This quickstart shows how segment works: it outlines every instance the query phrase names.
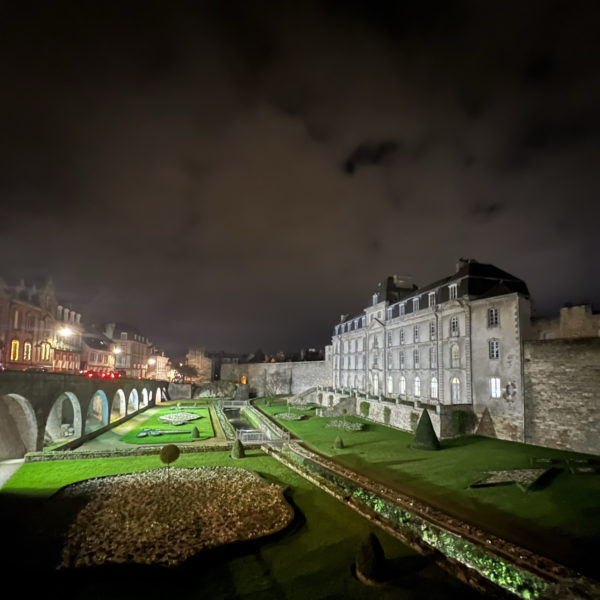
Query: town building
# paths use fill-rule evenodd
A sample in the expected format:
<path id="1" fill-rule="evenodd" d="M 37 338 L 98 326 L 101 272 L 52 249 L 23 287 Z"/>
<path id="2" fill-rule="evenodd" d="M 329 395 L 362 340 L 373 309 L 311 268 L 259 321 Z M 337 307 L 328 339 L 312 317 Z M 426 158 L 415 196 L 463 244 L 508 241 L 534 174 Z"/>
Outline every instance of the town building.
<path id="1" fill-rule="evenodd" d="M 195 368 L 197 373 L 196 376 L 191 378 L 193 383 L 200 384 L 209 383 L 212 378 L 213 360 L 206 355 L 204 348 L 194 347 L 190 347 L 186 356 L 186 363 L 187 365 Z"/>
<path id="2" fill-rule="evenodd" d="M 107 337 L 100 332 L 89 331 L 82 334 L 83 351 L 82 352 L 81 369 L 94 372 L 110 372 L 115 370 L 115 355 L 114 350 L 117 346 Z"/>
<path id="3" fill-rule="evenodd" d="M 12 284 L 0 279 L 0 361 L 4 368 L 17 370 L 30 369 L 43 369 L 67 373 L 76 373 L 80 368 L 83 327 L 81 323 L 81 315 L 70 307 L 59 304 L 56 298 L 52 280 L 39 280 L 27 283 L 22 279 Z"/>
<path id="4" fill-rule="evenodd" d="M 450 435 L 451 425 L 457 421 L 451 414 L 472 415 L 478 424 L 492 418 L 497 436 L 523 441 L 523 360 L 522 341 L 530 322 L 529 291 L 523 281 L 492 265 L 479 263 L 471 259 L 460 259 L 453 275 L 419 288 L 395 276 L 380 284 L 369 305 L 358 315 L 342 317 L 333 334 L 333 388 L 347 394 L 364 394 L 367 399 L 388 399 L 398 407 L 392 416 L 400 427 L 410 422 L 410 414 L 402 409 L 429 407 L 437 418 L 432 419 L 440 435 Z"/>
<path id="5" fill-rule="evenodd" d="M 145 378 L 148 367 L 148 362 L 152 354 L 153 344 L 134 327 L 124 323 L 113 322 L 105 324 L 104 329 L 104 335 L 109 338 L 114 346 L 115 362 L 115 369 L 123 375 L 127 377 L 138 377 Z"/>

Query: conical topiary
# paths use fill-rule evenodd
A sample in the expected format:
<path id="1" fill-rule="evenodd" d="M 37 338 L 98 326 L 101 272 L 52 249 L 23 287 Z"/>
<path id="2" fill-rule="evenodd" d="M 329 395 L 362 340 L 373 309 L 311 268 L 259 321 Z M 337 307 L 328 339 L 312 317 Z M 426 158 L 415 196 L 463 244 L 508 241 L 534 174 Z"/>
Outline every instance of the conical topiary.
<path id="1" fill-rule="evenodd" d="M 344 448 L 344 444 L 342 438 L 339 436 L 337 436 L 334 442 L 334 447 L 337 449 L 342 449 Z"/>
<path id="2" fill-rule="evenodd" d="M 433 428 L 430 417 L 427 410 L 424 409 L 419 420 L 414 437 L 410 445 L 413 449 L 428 450 L 440 450 L 441 448 L 439 440 Z"/>
<path id="3" fill-rule="evenodd" d="M 232 447 L 231 456 L 233 459 L 237 459 L 244 458 L 245 456 L 245 450 L 243 445 L 239 439 L 239 438 L 234 441 L 234 443 Z"/>
<path id="4" fill-rule="evenodd" d="M 193 427 L 192 431 L 191 432 L 191 438 L 194 439 L 199 439 L 200 437 L 199 431 L 197 427 Z"/>
<path id="5" fill-rule="evenodd" d="M 360 545 L 355 558 L 356 575 L 363 583 L 372 584 L 381 581 L 385 578 L 385 561 L 386 563 L 385 555 L 380 542 L 375 534 L 370 533 L 367 539 Z"/>

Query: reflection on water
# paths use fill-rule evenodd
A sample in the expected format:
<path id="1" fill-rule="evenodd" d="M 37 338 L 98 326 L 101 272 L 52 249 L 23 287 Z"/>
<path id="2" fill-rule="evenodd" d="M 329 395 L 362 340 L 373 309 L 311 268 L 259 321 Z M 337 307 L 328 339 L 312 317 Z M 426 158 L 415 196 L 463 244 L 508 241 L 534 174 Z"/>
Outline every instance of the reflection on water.
<path id="1" fill-rule="evenodd" d="M 240 408 L 225 408 L 224 411 L 226 416 L 236 431 L 239 430 L 252 430 L 254 429 L 249 422 L 240 416 Z"/>

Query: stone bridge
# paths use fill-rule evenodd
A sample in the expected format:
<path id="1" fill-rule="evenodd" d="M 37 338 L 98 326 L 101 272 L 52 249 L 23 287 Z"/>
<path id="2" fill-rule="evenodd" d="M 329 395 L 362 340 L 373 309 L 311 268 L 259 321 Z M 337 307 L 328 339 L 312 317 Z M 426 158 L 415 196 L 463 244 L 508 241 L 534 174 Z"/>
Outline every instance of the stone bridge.
<path id="1" fill-rule="evenodd" d="M 84 376 L 16 371 L 5 371 L 0 373 L 0 459 L 23 457 L 26 452 L 39 451 L 48 446 L 68 444 L 76 445 L 107 430 L 118 422 L 123 421 L 167 396 L 167 382 L 152 380 L 124 379 L 111 380 L 89 379 Z"/>

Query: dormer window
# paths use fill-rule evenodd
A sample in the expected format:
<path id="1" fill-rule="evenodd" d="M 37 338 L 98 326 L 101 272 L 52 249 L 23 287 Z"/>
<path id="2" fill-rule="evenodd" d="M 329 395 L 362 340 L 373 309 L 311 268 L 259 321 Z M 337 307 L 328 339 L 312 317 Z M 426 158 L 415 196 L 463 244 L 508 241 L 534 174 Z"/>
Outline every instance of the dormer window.
<path id="1" fill-rule="evenodd" d="M 452 300 L 457 298 L 458 292 L 458 284 L 450 284 L 449 287 L 449 299 Z"/>
<path id="2" fill-rule="evenodd" d="M 404 316 L 405 314 L 405 303 L 401 303 L 399 308 L 399 312 L 400 316 Z"/>
<path id="3" fill-rule="evenodd" d="M 128 335 L 127 332 L 121 332 L 120 337 L 121 340 L 126 340 L 128 339 Z"/>
<path id="4" fill-rule="evenodd" d="M 413 312 L 417 312 L 419 309 L 419 298 L 414 298 L 413 301 Z"/>
<path id="5" fill-rule="evenodd" d="M 376 292 L 372 297 L 372 304 L 375 305 L 378 303 L 378 295 Z"/>
<path id="6" fill-rule="evenodd" d="M 435 292 L 430 292 L 428 295 L 428 301 L 429 307 L 434 307 L 436 303 L 436 296 Z"/>

